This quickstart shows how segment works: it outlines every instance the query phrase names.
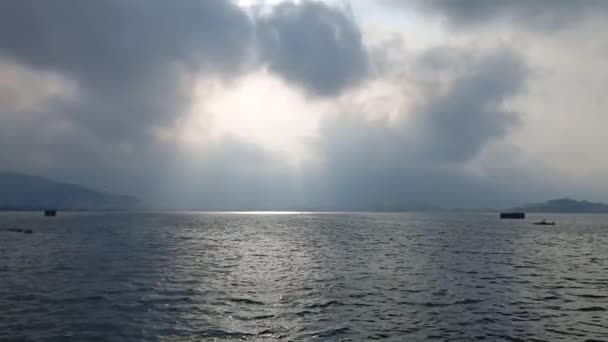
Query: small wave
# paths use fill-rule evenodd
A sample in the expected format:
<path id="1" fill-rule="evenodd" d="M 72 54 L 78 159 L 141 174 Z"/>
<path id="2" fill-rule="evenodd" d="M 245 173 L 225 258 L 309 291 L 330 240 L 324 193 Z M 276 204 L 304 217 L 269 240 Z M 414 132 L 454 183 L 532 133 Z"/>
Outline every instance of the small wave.
<path id="1" fill-rule="evenodd" d="M 581 295 L 575 295 L 575 296 L 583 298 L 599 299 L 608 298 L 608 296 L 604 295 L 585 294 L 579 294 Z"/>
<path id="2" fill-rule="evenodd" d="M 475 323 L 485 324 L 496 323 L 497 321 L 497 320 L 487 317 L 483 317 L 485 318 L 478 319 Z"/>
<path id="3" fill-rule="evenodd" d="M 424 292 L 424 290 L 418 289 L 405 289 L 404 292 L 411 293 L 419 293 Z M 398 288 L 393 288 L 390 290 L 401 290 Z"/>
<path id="4" fill-rule="evenodd" d="M 287 337 L 289 335 L 284 334 L 268 329 L 260 331 L 256 335 L 256 337 L 260 337 L 278 339 L 282 339 Z"/>
<path id="5" fill-rule="evenodd" d="M 421 303 L 404 301 L 402 302 L 400 302 L 400 304 L 405 305 L 417 306 L 434 307 L 446 307 L 452 305 L 451 303 L 428 302 L 423 302 Z"/>
<path id="6" fill-rule="evenodd" d="M 603 307 L 597 306 L 593 306 L 589 307 L 585 307 L 576 309 L 576 311 L 589 312 L 595 312 L 606 311 L 607 309 Z"/>
<path id="7" fill-rule="evenodd" d="M 198 332 L 197 336 L 201 338 L 229 338 L 245 340 L 254 336 L 253 334 L 241 332 L 233 332 L 220 329 L 209 329 Z"/>
<path id="8" fill-rule="evenodd" d="M 365 303 L 357 302 L 355 303 L 350 304 L 350 305 L 358 307 L 371 307 L 375 305 Z"/>
<path id="9" fill-rule="evenodd" d="M 312 337 L 326 338 L 330 338 L 339 335 L 346 334 L 350 332 L 350 329 L 346 327 L 341 327 L 343 328 L 336 328 L 323 330 L 314 332 L 305 335 Z"/>
<path id="10" fill-rule="evenodd" d="M 505 340 L 513 342 L 525 342 L 525 340 L 521 338 L 513 336 L 507 335 L 501 335 L 497 337 L 500 337 Z"/>
<path id="11" fill-rule="evenodd" d="M 307 310 L 303 310 L 301 311 L 295 312 L 294 314 L 301 317 L 309 315 L 313 315 L 316 314 L 315 312 Z"/>
<path id="12" fill-rule="evenodd" d="M 307 308 L 311 308 L 309 309 L 316 308 L 325 308 L 336 305 L 342 305 L 344 304 L 335 300 L 332 300 L 327 302 L 322 303 L 318 303 L 307 305 Z"/>
<path id="13" fill-rule="evenodd" d="M 140 299 L 136 300 L 139 304 L 150 305 L 166 305 L 182 303 L 194 303 L 196 302 L 193 298 L 184 296 L 182 297 L 164 297 L 158 298 Z"/>
<path id="14" fill-rule="evenodd" d="M 564 331 L 560 330 L 553 329 L 549 328 L 545 328 L 545 331 L 551 332 L 562 335 L 573 336 L 582 337 L 586 335 L 578 333 Z"/>
<path id="15" fill-rule="evenodd" d="M 582 322 L 580 323 L 585 325 L 597 327 L 608 329 L 608 324 L 603 324 L 587 322 Z"/>
<path id="16" fill-rule="evenodd" d="M 349 298 L 358 299 L 366 297 L 370 295 L 370 293 L 354 293 L 356 294 L 351 294 L 350 293 Z"/>
<path id="17" fill-rule="evenodd" d="M 254 305 L 266 305 L 266 303 L 260 301 L 252 300 L 254 299 L 242 298 L 228 298 L 228 301 L 235 303 L 241 304 Z"/>
<path id="18" fill-rule="evenodd" d="M 109 299 L 108 297 L 100 295 L 95 295 L 91 296 L 85 297 L 83 299 L 87 301 L 108 301 Z"/>
<path id="19" fill-rule="evenodd" d="M 238 320 L 244 321 L 248 321 L 261 320 L 270 319 L 275 317 L 275 315 L 269 314 L 267 315 L 263 315 L 247 316 L 233 315 L 232 317 Z"/>
<path id="20" fill-rule="evenodd" d="M 552 295 L 553 296 L 547 296 L 540 299 L 544 300 L 555 300 L 560 299 L 560 297 Z"/>
<path id="21" fill-rule="evenodd" d="M 369 336 L 366 338 L 373 340 L 377 340 L 386 339 L 390 337 L 390 335 L 385 333 L 376 333 L 374 334 Z"/>
<path id="22" fill-rule="evenodd" d="M 456 305 L 460 305 L 475 304 L 483 302 L 483 300 L 477 299 L 467 299 L 469 298 L 462 300 L 454 302 L 453 304 Z"/>

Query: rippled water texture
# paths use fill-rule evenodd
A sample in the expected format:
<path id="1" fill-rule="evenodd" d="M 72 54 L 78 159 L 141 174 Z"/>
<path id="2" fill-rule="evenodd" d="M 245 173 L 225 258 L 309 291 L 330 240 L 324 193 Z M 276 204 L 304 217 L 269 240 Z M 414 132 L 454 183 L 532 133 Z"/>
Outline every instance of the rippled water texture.
<path id="1" fill-rule="evenodd" d="M 492 341 L 585 341 L 608 340 L 608 216 L 545 216 L 558 221 L 557 227 L 532 226 L 529 221 L 499 221 L 494 214 L 308 214 L 280 215 L 206 214 L 61 214 L 55 218 L 45 218 L 40 214 L 2 213 L 0 219 L 0 340 L 171 341 L 211 340 L 294 341 L 359 341 L 377 339 L 396 341 L 471 341 L 481 339 Z M 10 228 L 33 229 L 32 235 L 6 231 Z"/>

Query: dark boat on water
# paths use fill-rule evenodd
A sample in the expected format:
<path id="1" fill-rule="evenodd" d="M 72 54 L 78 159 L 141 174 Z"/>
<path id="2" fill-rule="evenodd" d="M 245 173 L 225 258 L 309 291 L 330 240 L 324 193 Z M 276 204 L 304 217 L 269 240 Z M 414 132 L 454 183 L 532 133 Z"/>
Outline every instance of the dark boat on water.
<path id="1" fill-rule="evenodd" d="M 56 210 L 44 210 L 44 216 L 51 217 L 52 217 L 56 216 L 57 212 Z"/>
<path id="2" fill-rule="evenodd" d="M 501 212 L 500 215 L 500 219 L 525 219 L 525 213 L 523 212 Z"/>
<path id="3" fill-rule="evenodd" d="M 541 221 L 532 223 L 535 225 L 543 225 L 550 226 L 548 225 L 552 226 L 555 225 L 555 221 L 550 222 L 550 221 L 543 220 Z"/>

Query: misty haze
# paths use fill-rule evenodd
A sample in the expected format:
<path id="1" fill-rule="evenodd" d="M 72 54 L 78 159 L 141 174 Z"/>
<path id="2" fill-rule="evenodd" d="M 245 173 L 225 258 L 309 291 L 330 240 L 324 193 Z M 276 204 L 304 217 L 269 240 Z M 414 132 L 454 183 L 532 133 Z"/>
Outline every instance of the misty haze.
<path id="1" fill-rule="evenodd" d="M 15 341 L 538 341 L 606 341 L 608 336 L 608 136 L 608 96 L 608 0 L 487 0 L 96 0 L 2 0 L 0 8 L 0 340 Z"/>

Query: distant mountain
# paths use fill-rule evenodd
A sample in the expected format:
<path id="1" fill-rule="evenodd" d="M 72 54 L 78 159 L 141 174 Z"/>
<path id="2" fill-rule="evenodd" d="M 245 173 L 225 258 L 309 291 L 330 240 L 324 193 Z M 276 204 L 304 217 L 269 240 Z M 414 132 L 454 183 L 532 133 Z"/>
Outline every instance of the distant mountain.
<path id="1" fill-rule="evenodd" d="M 608 204 L 600 203 L 599 202 L 579 201 L 569 198 L 553 199 L 543 203 L 529 204 L 512 210 L 522 211 L 530 213 L 583 213 L 608 213 Z"/>
<path id="2" fill-rule="evenodd" d="M 90 189 L 79 185 L 56 182 L 48 179 L 24 174 L 8 172 L 0 172 L 0 210 L 39 210 L 46 209 L 69 210 L 127 210 L 136 208 L 140 206 L 140 202 L 137 198 L 110 194 Z"/>

